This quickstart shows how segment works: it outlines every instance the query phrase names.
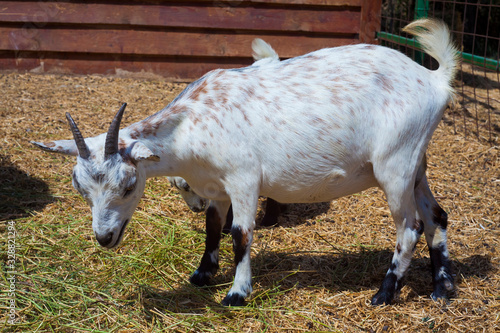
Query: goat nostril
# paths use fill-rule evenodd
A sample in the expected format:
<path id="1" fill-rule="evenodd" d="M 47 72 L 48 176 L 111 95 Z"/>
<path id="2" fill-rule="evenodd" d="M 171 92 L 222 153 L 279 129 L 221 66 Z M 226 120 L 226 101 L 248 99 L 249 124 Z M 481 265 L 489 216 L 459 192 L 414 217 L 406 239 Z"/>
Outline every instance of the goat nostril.
<path id="1" fill-rule="evenodd" d="M 96 235 L 96 238 L 100 245 L 104 247 L 105 247 L 110 244 L 113 238 L 113 232 L 110 232 L 106 234 L 103 236 L 104 237 Z"/>

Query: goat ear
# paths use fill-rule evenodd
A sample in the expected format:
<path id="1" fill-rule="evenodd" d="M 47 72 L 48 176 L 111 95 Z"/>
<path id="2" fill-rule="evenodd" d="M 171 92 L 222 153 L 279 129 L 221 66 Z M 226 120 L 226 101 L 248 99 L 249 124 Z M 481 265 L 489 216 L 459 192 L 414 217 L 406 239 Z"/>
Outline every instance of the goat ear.
<path id="1" fill-rule="evenodd" d="M 59 141 L 54 141 L 47 143 L 43 143 L 31 141 L 32 144 L 41 149 L 49 152 L 65 154 L 65 155 L 78 156 L 78 150 L 76 144 L 74 140 L 57 140 Z"/>
<path id="2" fill-rule="evenodd" d="M 137 141 L 131 145 L 130 156 L 133 160 L 137 161 L 141 161 L 145 160 L 154 161 L 156 162 L 160 160 L 160 157 L 156 155 L 148 148 L 143 144 Z"/>

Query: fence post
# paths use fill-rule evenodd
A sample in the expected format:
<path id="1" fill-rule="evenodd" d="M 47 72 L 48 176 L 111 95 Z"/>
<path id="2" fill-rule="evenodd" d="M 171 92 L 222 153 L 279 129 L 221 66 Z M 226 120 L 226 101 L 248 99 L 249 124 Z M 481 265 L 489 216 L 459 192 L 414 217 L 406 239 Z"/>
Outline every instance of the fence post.
<path id="1" fill-rule="evenodd" d="M 415 5 L 414 19 L 416 20 L 417 19 L 424 18 L 428 17 L 429 5 L 429 1 L 427 0 L 416 0 Z M 424 53 L 416 50 L 415 55 L 415 61 L 421 65 L 423 65 L 424 55 Z"/>

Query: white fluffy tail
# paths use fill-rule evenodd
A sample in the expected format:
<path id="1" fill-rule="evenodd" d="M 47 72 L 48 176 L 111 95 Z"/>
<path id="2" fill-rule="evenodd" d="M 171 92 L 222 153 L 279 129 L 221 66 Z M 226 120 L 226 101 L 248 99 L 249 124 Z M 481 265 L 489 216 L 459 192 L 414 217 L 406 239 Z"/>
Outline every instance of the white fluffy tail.
<path id="1" fill-rule="evenodd" d="M 255 61 L 258 61 L 264 59 L 269 59 L 275 61 L 279 61 L 279 56 L 271 46 L 263 40 L 259 38 L 257 38 L 252 41 L 252 51 L 253 51 L 252 55 Z"/>
<path id="2" fill-rule="evenodd" d="M 419 19 L 409 24 L 403 28 L 403 31 L 416 36 L 417 41 L 421 44 L 425 52 L 437 60 L 439 64 L 439 69 L 435 72 L 441 75 L 448 84 L 450 92 L 454 92 L 451 86 L 456 73 L 459 59 L 458 51 L 451 39 L 449 30 L 445 23 L 439 20 L 433 19 Z"/>

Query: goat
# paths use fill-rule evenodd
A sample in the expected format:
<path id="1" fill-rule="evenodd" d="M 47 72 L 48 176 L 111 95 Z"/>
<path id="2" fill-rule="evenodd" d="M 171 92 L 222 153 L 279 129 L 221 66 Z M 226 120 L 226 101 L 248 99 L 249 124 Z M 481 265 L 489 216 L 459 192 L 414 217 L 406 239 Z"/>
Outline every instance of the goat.
<path id="1" fill-rule="evenodd" d="M 218 268 L 218 255 L 223 219 L 232 203 L 234 216 L 232 230 L 236 270 L 233 284 L 222 303 L 228 306 L 242 305 L 252 290 L 250 252 L 259 195 L 273 198 L 283 203 L 324 202 L 378 185 L 385 193 L 397 230 L 397 238 L 393 259 L 379 290 L 372 298 L 372 305 L 390 304 L 401 285 L 401 280 L 408 267 L 418 239 L 424 232 L 430 252 L 433 284 L 432 299 L 445 298 L 453 286 L 446 241 L 447 215 L 432 195 L 427 182 L 425 153 L 430 139 L 454 93 L 451 83 L 456 72 L 457 54 L 446 25 L 439 21 L 424 19 L 409 24 L 403 30 L 416 36 L 426 52 L 438 61 L 440 67 L 434 71 L 426 69 L 399 52 L 382 46 L 362 44 L 325 49 L 280 62 L 263 59 L 248 67 L 213 71 L 192 83 L 161 111 L 119 131 L 125 104 L 119 110 L 106 133 L 85 140 L 69 113 L 67 117 L 74 139 L 33 144 L 47 151 L 78 156 L 73 172 L 73 185 L 91 205 L 94 233 L 100 245 L 111 249 L 118 245 L 144 190 L 147 177 L 178 176 L 184 178 L 196 193 L 212 201 L 207 214 L 213 215 L 207 228 L 206 247 L 199 267 L 191 277 L 191 283 L 205 286 Z"/>
<path id="2" fill-rule="evenodd" d="M 179 192 L 190 209 L 194 212 L 203 212 L 207 206 L 209 200 L 203 198 L 194 192 L 186 181 L 180 177 L 167 177 L 170 183 L 179 190 Z M 267 198 L 265 208 L 265 214 L 261 222 L 261 226 L 275 226 L 278 222 L 278 218 L 282 210 L 282 205 L 271 198 Z M 232 207 L 230 207 L 226 218 L 226 222 L 223 229 L 223 233 L 227 233 L 231 230 L 233 216 L 232 211 Z M 207 225 L 213 223 L 212 221 L 206 221 Z"/>
<path id="3" fill-rule="evenodd" d="M 200 212 L 205 211 L 209 200 L 203 198 L 194 192 L 189 185 L 183 178 L 179 177 L 167 177 L 170 183 L 179 190 L 179 192 L 189 208 L 194 212 Z"/>

